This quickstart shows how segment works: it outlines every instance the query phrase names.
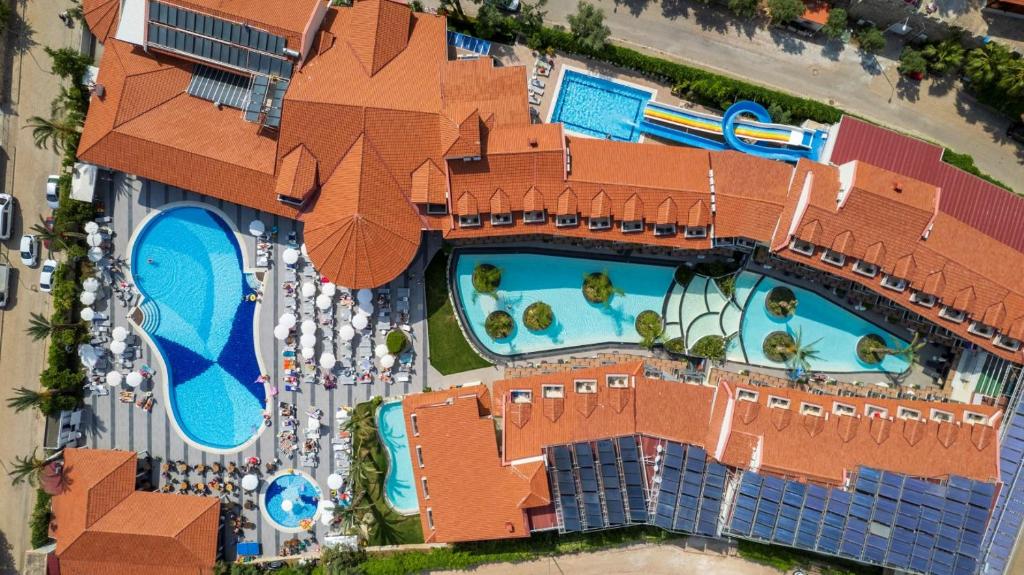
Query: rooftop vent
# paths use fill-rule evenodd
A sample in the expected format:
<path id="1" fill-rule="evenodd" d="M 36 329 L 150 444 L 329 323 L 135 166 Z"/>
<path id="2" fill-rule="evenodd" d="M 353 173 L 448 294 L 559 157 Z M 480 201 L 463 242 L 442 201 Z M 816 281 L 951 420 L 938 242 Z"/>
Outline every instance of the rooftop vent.
<path id="1" fill-rule="evenodd" d="M 897 180 L 898 181 L 894 181 L 893 186 L 894 191 L 900 194 L 903 190 L 901 182 Z"/>
<path id="2" fill-rule="evenodd" d="M 528 143 L 530 147 L 538 147 L 539 144 L 537 139 L 532 137 L 528 139 Z"/>

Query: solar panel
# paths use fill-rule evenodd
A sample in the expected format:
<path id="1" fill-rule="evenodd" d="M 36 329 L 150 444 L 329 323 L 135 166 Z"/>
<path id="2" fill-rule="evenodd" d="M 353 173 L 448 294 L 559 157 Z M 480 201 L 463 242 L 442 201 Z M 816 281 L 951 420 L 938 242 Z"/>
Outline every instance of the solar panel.
<path id="1" fill-rule="evenodd" d="M 572 463 L 568 448 L 565 446 L 556 446 L 552 448 L 554 458 L 555 466 L 559 471 L 571 470 L 572 466 Z"/>
<path id="2" fill-rule="evenodd" d="M 617 439 L 617 442 L 621 459 L 625 462 L 634 462 L 638 461 L 638 452 L 636 442 L 633 437 L 625 436 Z"/>
<path id="3" fill-rule="evenodd" d="M 198 64 L 194 66 L 192 76 L 187 91 L 190 95 L 234 108 L 243 109 L 244 104 L 249 98 L 250 78 L 235 74 L 219 69 Z"/>

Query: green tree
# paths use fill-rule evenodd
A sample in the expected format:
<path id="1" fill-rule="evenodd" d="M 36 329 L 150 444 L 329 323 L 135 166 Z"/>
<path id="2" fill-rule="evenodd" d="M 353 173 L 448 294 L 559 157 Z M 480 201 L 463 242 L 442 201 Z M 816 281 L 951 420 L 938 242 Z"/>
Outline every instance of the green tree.
<path id="1" fill-rule="evenodd" d="M 814 348 L 820 341 L 820 339 L 808 344 L 804 344 L 802 337 L 802 330 L 798 329 L 793 338 L 792 348 L 787 351 L 791 354 L 787 362 L 790 369 L 794 371 L 801 370 L 807 373 L 811 368 L 811 360 L 815 360 L 819 358 L 818 351 Z"/>
<path id="2" fill-rule="evenodd" d="M 1003 64 L 1000 68 L 999 73 L 998 87 L 1003 90 L 1012 98 L 1018 98 L 1024 95 L 1024 60 L 1020 59 L 1012 59 Z"/>
<path id="3" fill-rule="evenodd" d="M 409 4 L 411 10 L 418 13 L 423 12 L 424 8 L 422 2 L 419 0 L 412 0 Z"/>
<path id="4" fill-rule="evenodd" d="M 364 572 L 362 566 L 367 559 L 367 555 L 364 549 L 354 549 L 339 546 L 337 547 L 326 547 L 323 552 L 320 559 L 320 565 L 323 567 L 324 575 L 356 575 Z"/>
<path id="5" fill-rule="evenodd" d="M 959 38 L 950 38 L 941 42 L 927 45 L 922 49 L 921 54 L 928 63 L 928 68 L 930 72 L 942 76 L 956 71 L 963 65 L 965 52 Z"/>
<path id="6" fill-rule="evenodd" d="M 459 19 L 466 20 L 466 15 L 460 0 L 440 0 L 439 12 L 443 14 L 451 14 L 455 16 Z"/>
<path id="7" fill-rule="evenodd" d="M 886 46 L 886 41 L 883 33 L 875 27 L 869 27 L 859 32 L 856 37 L 857 42 L 861 51 L 870 54 L 875 54 L 881 51 Z"/>
<path id="8" fill-rule="evenodd" d="M 1006 63 L 1010 61 L 1011 55 L 1010 51 L 1004 46 L 995 42 L 991 42 L 982 47 L 971 50 L 968 54 L 964 71 L 973 84 L 989 84 L 997 80 L 1000 74 L 1000 70 Z"/>
<path id="9" fill-rule="evenodd" d="M 13 15 L 13 12 L 9 4 L 4 2 L 5 3 L 0 3 L 0 32 L 7 30 L 11 22 L 11 19 Z"/>
<path id="10" fill-rule="evenodd" d="M 2 465 L 11 479 L 13 485 L 19 485 L 26 482 L 33 486 L 37 485 L 38 477 L 46 462 L 38 457 L 35 449 L 30 456 L 18 456 L 9 464 Z"/>
<path id="11" fill-rule="evenodd" d="M 728 5 L 730 11 L 738 17 L 746 19 L 752 19 L 758 15 L 758 8 L 759 4 L 758 0 L 729 0 Z"/>
<path id="12" fill-rule="evenodd" d="M 485 38 L 497 38 L 508 37 L 510 34 L 510 19 L 496 6 L 493 0 L 488 0 L 481 5 L 478 10 L 475 23 L 475 32 L 478 37 Z"/>
<path id="13" fill-rule="evenodd" d="M 897 348 L 883 348 L 875 351 L 882 353 L 899 357 L 911 364 L 918 362 L 920 350 L 928 343 L 920 339 L 920 334 L 915 332 L 911 342 L 904 346 Z"/>
<path id="14" fill-rule="evenodd" d="M 832 8 L 829 13 L 826 23 L 822 28 L 822 32 L 829 38 L 835 39 L 839 38 L 845 33 L 848 23 L 848 16 L 846 10 L 839 8 Z"/>
<path id="15" fill-rule="evenodd" d="M 29 325 L 26 329 L 26 333 L 31 337 L 33 341 L 39 341 L 49 336 L 58 331 L 77 328 L 77 324 L 53 324 L 49 318 L 42 314 L 35 312 L 30 313 Z"/>
<path id="16" fill-rule="evenodd" d="M 806 10 L 804 3 L 800 0 L 768 0 L 767 3 L 770 19 L 773 24 L 780 24 L 793 21 L 800 17 Z"/>
<path id="17" fill-rule="evenodd" d="M 921 52 L 908 46 L 904 48 L 900 58 L 898 69 L 901 74 L 908 75 L 923 74 L 927 68 L 927 62 Z"/>
<path id="18" fill-rule="evenodd" d="M 77 141 L 81 133 L 81 128 L 83 117 L 78 113 L 70 113 L 64 116 L 48 119 L 38 116 L 29 117 L 26 128 L 31 128 L 35 146 L 41 149 L 49 148 L 61 154 L 65 152 L 71 145 Z"/>
<path id="19" fill-rule="evenodd" d="M 604 22 L 604 11 L 583 0 L 580 0 L 577 7 L 577 13 L 568 16 L 571 32 L 583 47 L 595 51 L 602 50 L 611 31 Z"/>
<path id="20" fill-rule="evenodd" d="M 539 33 L 542 30 L 547 11 L 542 9 L 547 5 L 547 0 L 538 0 L 535 2 L 521 2 L 518 20 L 519 31 L 525 36 L 529 37 Z"/>
<path id="21" fill-rule="evenodd" d="M 55 391 L 46 389 L 38 391 L 22 387 L 14 389 L 14 395 L 7 399 L 7 406 L 17 412 L 21 412 L 27 409 L 36 408 L 41 408 L 45 405 L 56 395 L 58 395 Z"/>
<path id="22" fill-rule="evenodd" d="M 64 79 L 70 80 L 75 83 L 79 82 L 82 77 L 91 63 L 91 59 L 74 49 L 65 47 L 56 49 L 46 46 L 44 50 L 51 60 L 51 72 Z"/>

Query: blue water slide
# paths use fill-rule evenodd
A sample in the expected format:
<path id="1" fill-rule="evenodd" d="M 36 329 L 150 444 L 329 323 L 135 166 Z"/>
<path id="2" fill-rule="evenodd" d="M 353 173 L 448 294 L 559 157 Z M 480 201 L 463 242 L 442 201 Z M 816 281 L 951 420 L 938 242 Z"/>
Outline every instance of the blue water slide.
<path id="1" fill-rule="evenodd" d="M 728 108 L 722 118 L 723 137 L 732 149 L 770 159 L 792 162 L 797 161 L 802 158 L 818 161 L 823 142 L 823 132 L 815 131 L 815 140 L 810 148 L 805 150 L 781 148 L 767 145 L 746 143 L 735 135 L 737 121 L 745 114 L 753 116 L 759 121 L 765 123 L 771 123 L 771 117 L 765 108 L 758 103 L 744 100 L 736 103 Z"/>

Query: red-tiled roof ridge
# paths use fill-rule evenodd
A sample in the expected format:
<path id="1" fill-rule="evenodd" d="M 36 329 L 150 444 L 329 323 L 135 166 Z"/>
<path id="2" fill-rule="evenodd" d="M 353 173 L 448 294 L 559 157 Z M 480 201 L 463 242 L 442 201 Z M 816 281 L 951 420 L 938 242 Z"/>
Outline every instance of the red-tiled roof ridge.
<path id="1" fill-rule="evenodd" d="M 63 476 L 76 480 L 74 485 L 67 479 L 64 491 L 53 499 L 53 513 L 55 520 L 51 522 L 50 533 L 57 541 L 57 552 L 61 552 L 69 546 L 89 527 L 134 491 L 135 479 L 135 453 L 125 451 L 97 450 L 88 457 L 78 449 L 65 449 Z"/>
<path id="2" fill-rule="evenodd" d="M 512 471 L 518 474 L 522 474 L 529 479 L 529 491 L 519 503 L 518 508 L 525 509 L 544 506 L 551 503 L 550 492 L 545 464 L 541 461 L 535 462 L 527 463 L 511 466 Z"/>
<path id="3" fill-rule="evenodd" d="M 477 200 L 474 194 L 470 192 L 464 192 L 456 201 L 454 213 L 457 215 L 471 215 L 480 214 Z"/>
<path id="4" fill-rule="evenodd" d="M 354 3 L 352 11 L 352 26 L 359 32 L 346 37 L 347 42 L 361 63 L 368 76 L 372 76 L 376 74 L 407 47 L 412 24 L 411 11 L 407 3 L 391 0 L 359 0 Z"/>
<path id="5" fill-rule="evenodd" d="M 300 200 L 304 199 L 318 187 L 318 175 L 317 171 L 318 161 L 304 144 L 300 144 L 282 157 L 278 170 L 276 194 Z"/>
<path id="6" fill-rule="evenodd" d="M 521 403 L 511 402 L 507 404 L 505 415 L 512 424 L 517 427 L 522 427 L 530 421 L 532 412 L 532 403 Z"/>
<path id="7" fill-rule="evenodd" d="M 951 422 L 942 422 L 937 427 L 937 434 L 939 442 L 945 447 L 948 448 L 952 446 L 956 442 L 959 431 L 959 425 Z"/>
<path id="8" fill-rule="evenodd" d="M 598 406 L 598 400 L 596 392 L 595 394 L 576 394 L 576 398 L 574 402 L 575 409 L 585 418 L 589 418 Z"/>
<path id="9" fill-rule="evenodd" d="M 602 189 L 591 199 L 589 216 L 592 217 L 610 217 L 612 212 L 612 202 L 606 191 Z"/>
<path id="10" fill-rule="evenodd" d="M 447 179 L 444 173 L 433 160 L 428 158 L 412 174 L 410 193 L 410 198 L 414 203 L 445 204 L 447 192 Z"/>
<path id="11" fill-rule="evenodd" d="M 623 210 L 622 220 L 627 221 L 634 221 L 643 220 L 644 212 L 643 202 L 635 192 L 625 202 Z"/>
<path id="12" fill-rule="evenodd" d="M 564 412 L 565 406 L 564 398 L 560 397 L 542 397 L 544 416 L 548 418 L 550 421 L 555 422 L 561 417 Z"/>
<path id="13" fill-rule="evenodd" d="M 771 416 L 772 424 L 777 430 L 781 431 L 790 425 L 793 417 L 793 411 L 788 409 L 771 409 Z"/>
<path id="14" fill-rule="evenodd" d="M 100 43 L 105 43 L 110 36 L 115 33 L 118 25 L 120 2 L 116 0 L 83 0 L 81 6 L 83 16 L 90 31 Z"/>
<path id="15" fill-rule="evenodd" d="M 473 109 L 468 116 L 460 121 L 457 126 L 458 137 L 445 154 L 445 158 L 454 158 L 477 157 L 482 156 L 482 121 L 478 109 Z"/>
<path id="16" fill-rule="evenodd" d="M 536 186 L 531 186 L 524 196 L 523 201 L 523 207 L 524 211 L 543 211 L 546 207 L 543 194 L 538 190 Z"/>
<path id="17" fill-rule="evenodd" d="M 511 212 L 511 204 L 509 200 L 509 197 L 501 188 L 497 188 L 490 198 L 490 213 L 506 213 Z"/>
<path id="18" fill-rule="evenodd" d="M 578 211 L 578 199 L 572 188 L 567 186 L 559 195 L 557 199 L 557 215 L 576 215 Z"/>
<path id="19" fill-rule="evenodd" d="M 675 224 L 678 220 L 678 210 L 676 202 L 670 197 L 668 197 L 658 206 L 658 215 L 656 223 L 660 225 Z"/>
<path id="20" fill-rule="evenodd" d="M 687 226 L 692 227 L 700 227 L 707 226 L 709 222 L 709 212 L 706 204 L 703 199 L 699 199 L 690 206 L 688 211 L 687 222 Z"/>

